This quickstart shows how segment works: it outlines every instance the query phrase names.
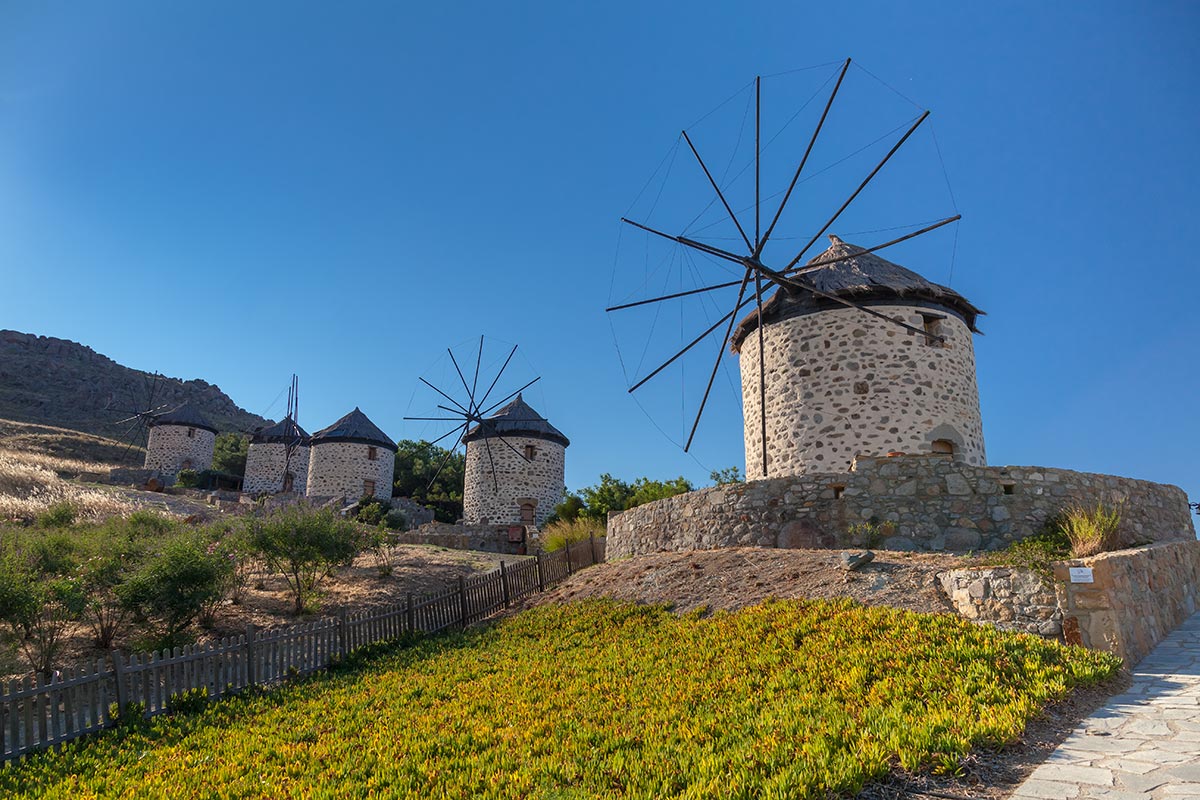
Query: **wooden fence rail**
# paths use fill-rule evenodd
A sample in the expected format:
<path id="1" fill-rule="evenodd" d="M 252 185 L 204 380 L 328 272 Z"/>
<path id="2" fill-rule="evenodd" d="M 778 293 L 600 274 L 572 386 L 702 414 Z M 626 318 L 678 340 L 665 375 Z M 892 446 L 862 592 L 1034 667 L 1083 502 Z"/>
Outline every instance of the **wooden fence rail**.
<path id="1" fill-rule="evenodd" d="M 433 634 L 448 628 L 464 628 L 532 594 L 549 589 L 580 568 L 603 561 L 604 540 L 592 540 L 544 555 L 505 565 L 483 575 L 459 579 L 456 587 L 419 597 L 409 594 L 405 603 L 341 614 L 320 620 L 264 630 L 248 625 L 245 633 L 218 642 L 147 653 L 126 654 L 115 650 L 106 658 L 58 672 L 47 682 L 41 675 L 0 685 L 0 758 L 6 765 L 25 755 L 113 726 L 121 713 L 149 717 L 172 711 L 185 698 L 216 700 L 254 686 L 268 686 L 325 669 L 336 659 L 372 643 L 395 640 L 410 632 Z"/>

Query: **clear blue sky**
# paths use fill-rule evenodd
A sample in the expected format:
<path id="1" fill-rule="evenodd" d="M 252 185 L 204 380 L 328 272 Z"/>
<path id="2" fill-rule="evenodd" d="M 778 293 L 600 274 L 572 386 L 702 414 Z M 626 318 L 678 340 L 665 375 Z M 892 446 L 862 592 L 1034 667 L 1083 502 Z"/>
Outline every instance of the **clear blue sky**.
<path id="1" fill-rule="evenodd" d="M 283 402 L 272 404 L 295 370 L 302 381 L 302 424 L 319 429 L 357 404 L 396 439 L 428 433 L 400 418 L 431 403 L 416 392 L 418 375 L 444 374 L 441 352 L 481 334 L 522 346 L 521 369 L 544 377 L 529 399 L 572 439 L 566 480 L 573 489 L 604 473 L 707 479 L 708 470 L 743 462 L 738 409 L 720 401 L 702 425 L 693 459 L 665 438 L 627 395 L 607 316 L 618 223 L 682 128 L 759 75 L 851 58 L 929 109 L 962 221 L 953 251 L 954 286 L 989 313 L 976 344 L 988 456 L 991 463 L 1048 465 L 1173 482 L 1199 496 L 1197 407 L 1200 277 L 1195 252 L 1200 126 L 1200 7 L 1193 3 L 814 4 L 556 3 L 18 3 L 0 2 L 0 326 L 77 340 L 129 366 L 215 382 L 245 408 L 278 416 Z M 853 232 L 919 222 L 928 209 L 906 208 L 894 184 L 853 221 Z M 944 283 L 950 237 L 930 265 L 902 261 Z M 849 106 L 865 135 L 879 127 L 868 106 Z M 940 162 L 925 149 L 927 177 L 944 191 Z M 834 192 L 811 204 L 813 219 L 839 202 Z M 728 154 L 729 141 L 713 133 L 710 152 Z M 647 405 L 673 390 L 650 388 Z"/>

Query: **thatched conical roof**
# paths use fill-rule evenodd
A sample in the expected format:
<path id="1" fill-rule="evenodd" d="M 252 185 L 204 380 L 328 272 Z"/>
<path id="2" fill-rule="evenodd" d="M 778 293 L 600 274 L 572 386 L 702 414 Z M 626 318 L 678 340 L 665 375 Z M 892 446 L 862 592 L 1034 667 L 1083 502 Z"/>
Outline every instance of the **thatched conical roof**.
<path id="1" fill-rule="evenodd" d="M 537 438 L 555 442 L 565 447 L 571 443 L 564 435 L 524 401 L 522 396 L 519 392 L 516 398 L 499 410 L 485 419 L 484 423 L 473 426 L 463 438 L 464 443 L 480 439 L 517 436 Z"/>
<path id="2" fill-rule="evenodd" d="M 286 417 L 278 423 L 257 429 L 251 437 L 251 444 L 275 443 L 292 444 L 308 444 L 309 435 L 290 417 Z"/>
<path id="3" fill-rule="evenodd" d="M 953 289 L 930 281 L 912 271 L 830 234 L 831 245 L 827 250 L 811 259 L 807 265 L 838 260 L 797 276 L 822 292 L 844 298 L 863 305 L 890 303 L 903 305 L 911 303 L 938 307 L 959 317 L 974 332 L 978 332 L 975 319 L 984 313 Z M 763 304 L 763 319 L 765 324 L 814 312 L 846 307 L 803 290 L 785 287 L 780 289 Z M 758 316 L 756 310 L 745 317 L 736 328 L 731 342 L 733 351 L 738 351 L 745 338 L 757 328 Z"/>
<path id="4" fill-rule="evenodd" d="M 198 408 L 189 403 L 184 403 L 175 408 L 154 417 L 150 423 L 151 427 L 165 425 L 175 425 L 200 428 L 216 434 L 218 430 L 210 424 Z"/>
<path id="5" fill-rule="evenodd" d="M 396 453 L 398 446 L 357 407 L 331 425 L 313 434 L 310 438 L 310 443 L 315 446 L 323 443 L 334 442 L 360 443 L 385 447 Z"/>

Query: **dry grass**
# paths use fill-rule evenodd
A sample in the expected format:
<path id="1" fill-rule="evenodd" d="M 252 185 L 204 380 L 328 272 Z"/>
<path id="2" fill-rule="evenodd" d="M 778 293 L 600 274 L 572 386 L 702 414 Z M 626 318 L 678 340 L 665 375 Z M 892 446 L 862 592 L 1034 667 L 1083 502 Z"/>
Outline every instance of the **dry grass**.
<path id="1" fill-rule="evenodd" d="M 4 419 L 0 419 L 0 444 L 4 449 L 45 454 L 65 459 L 113 466 L 121 463 L 127 466 L 140 465 L 144 451 L 141 447 L 129 447 L 127 443 L 106 437 L 58 427 Z"/>
<path id="2" fill-rule="evenodd" d="M 558 520 L 546 526 L 541 533 L 544 551 L 551 552 L 563 548 L 569 543 L 573 545 L 578 542 L 587 541 L 590 536 L 601 537 L 605 536 L 605 526 L 600 522 L 580 517 L 573 521 Z"/>
<path id="3" fill-rule="evenodd" d="M 1068 507 L 1063 514 L 1062 529 L 1071 543 L 1072 555 L 1077 558 L 1087 557 L 1116 549 L 1119 545 L 1119 530 L 1123 507 L 1121 503 L 1109 504 L 1099 501 L 1093 509 L 1079 505 Z"/>
<path id="4" fill-rule="evenodd" d="M 118 495 L 70 482 L 59 477 L 58 472 L 80 472 L 99 471 L 105 469 L 102 465 L 40 454 L 0 449 L 0 520 L 31 520 L 56 505 L 67 503 L 74 507 L 79 519 L 101 519 L 130 512 L 137 508 L 137 504 Z"/>

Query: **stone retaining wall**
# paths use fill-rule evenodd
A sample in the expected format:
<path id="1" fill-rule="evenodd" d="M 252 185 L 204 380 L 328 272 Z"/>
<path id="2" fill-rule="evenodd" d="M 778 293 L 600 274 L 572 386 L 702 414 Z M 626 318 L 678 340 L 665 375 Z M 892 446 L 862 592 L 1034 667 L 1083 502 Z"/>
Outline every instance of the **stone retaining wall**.
<path id="1" fill-rule="evenodd" d="M 1160 641 L 1200 608 L 1200 543 L 1193 539 L 1107 553 L 1092 557 L 1062 562 L 1055 564 L 1055 580 L 1059 603 L 1065 615 L 1064 634 L 1067 641 L 1110 651 L 1124 658 L 1129 666 L 1135 665 Z M 1093 583 L 1072 583 L 1070 567 L 1086 567 L 1092 570 Z"/>
<path id="2" fill-rule="evenodd" d="M 1038 574 L 1028 569 L 1005 567 L 982 567 L 949 570 L 938 576 L 944 590 L 960 614 L 974 621 L 986 622 L 1003 629 L 1030 633 L 1050 638 L 1058 638 L 1062 632 L 1062 614 L 1055 589 Z"/>
<path id="3" fill-rule="evenodd" d="M 523 537 L 519 542 L 509 542 L 509 525 L 455 525 L 438 522 L 429 522 L 413 530 L 393 534 L 395 542 L 407 544 L 432 545 L 461 550 L 472 550 L 515 555 L 524 554 L 527 550 L 527 531 L 522 533 Z"/>
<path id="4" fill-rule="evenodd" d="M 957 462 L 949 455 L 912 455 L 908 456 L 857 458 L 850 472 L 808 474 L 713 487 L 654 502 L 609 517 L 607 530 L 613 559 L 655 552 L 750 546 L 790 548 L 833 547 L 849 544 L 851 531 L 873 523 L 883 549 L 965 552 L 1000 549 L 1038 531 L 1047 519 L 1073 503 L 1093 505 L 1098 501 L 1126 501 L 1122 533 L 1125 545 L 1196 537 L 1186 495 L 1177 487 L 1126 478 L 1039 467 L 975 467 Z"/>

